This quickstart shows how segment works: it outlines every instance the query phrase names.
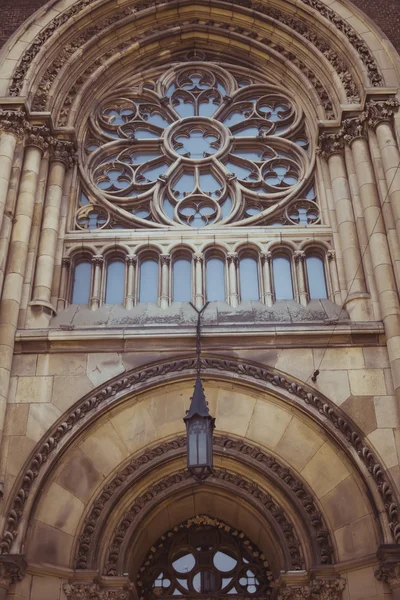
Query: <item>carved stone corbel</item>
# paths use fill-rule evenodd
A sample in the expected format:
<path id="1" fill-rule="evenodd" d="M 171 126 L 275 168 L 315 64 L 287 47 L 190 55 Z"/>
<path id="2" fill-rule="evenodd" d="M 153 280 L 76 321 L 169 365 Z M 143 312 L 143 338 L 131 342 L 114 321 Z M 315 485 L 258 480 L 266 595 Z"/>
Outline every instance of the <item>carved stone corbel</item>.
<path id="1" fill-rule="evenodd" d="M 8 555 L 0 555 L 0 600 L 6 599 L 9 586 L 23 580 L 26 571 L 27 563 L 23 555 L 15 555 L 12 554 Z"/>

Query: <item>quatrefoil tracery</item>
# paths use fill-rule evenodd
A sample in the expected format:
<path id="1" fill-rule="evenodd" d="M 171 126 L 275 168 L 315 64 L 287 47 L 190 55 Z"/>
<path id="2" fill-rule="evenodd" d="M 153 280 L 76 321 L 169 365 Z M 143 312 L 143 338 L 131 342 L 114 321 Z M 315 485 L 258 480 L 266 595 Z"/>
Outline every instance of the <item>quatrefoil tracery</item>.
<path id="1" fill-rule="evenodd" d="M 94 117 L 85 150 L 89 156 L 87 167 L 91 193 L 96 196 L 96 203 L 104 202 L 110 212 L 116 206 L 126 212 L 127 218 L 144 226 L 139 213 L 147 212 L 146 226 L 186 226 L 197 227 L 228 223 L 235 224 L 256 224 L 292 201 L 303 196 L 302 191 L 311 174 L 312 164 L 307 153 L 308 142 L 301 112 L 291 99 L 275 87 L 244 79 L 239 73 L 230 72 L 216 65 L 211 68 L 192 63 L 173 67 L 151 86 L 144 84 L 130 93 L 126 91 L 119 99 L 105 101 Z M 251 202 L 261 210 L 251 210 Z"/>

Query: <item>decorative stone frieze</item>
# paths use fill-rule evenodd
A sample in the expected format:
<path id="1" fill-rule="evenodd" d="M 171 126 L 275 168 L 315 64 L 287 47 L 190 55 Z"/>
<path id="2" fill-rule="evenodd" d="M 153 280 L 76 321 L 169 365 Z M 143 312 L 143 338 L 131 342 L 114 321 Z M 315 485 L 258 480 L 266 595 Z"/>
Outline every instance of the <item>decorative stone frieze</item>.
<path id="1" fill-rule="evenodd" d="M 87 395 L 65 416 L 65 420 L 52 428 L 44 442 L 38 446 L 34 457 L 20 476 L 20 486 L 14 497 L 10 502 L 11 507 L 5 519 L 5 524 L 0 545 L 0 554 L 7 555 L 18 532 L 25 506 L 34 482 L 57 448 L 76 432 L 83 420 L 113 397 L 117 399 L 126 394 L 131 393 L 154 380 L 175 374 L 180 375 L 186 372 L 195 372 L 196 360 L 193 356 L 182 359 L 163 362 L 135 370 L 110 383 L 108 382 L 91 394 Z M 342 411 L 313 388 L 299 384 L 297 380 L 281 375 L 266 365 L 260 366 L 250 363 L 215 357 L 202 357 L 201 362 L 202 369 L 206 371 L 249 378 L 259 385 L 268 384 L 291 394 L 329 422 L 336 429 L 338 437 L 352 446 L 360 460 L 368 470 L 384 503 L 394 541 L 400 541 L 400 533 L 399 510 L 391 484 L 385 474 L 385 470 L 360 433 L 346 418 Z"/>
<path id="2" fill-rule="evenodd" d="M 0 556 L 0 588 L 7 589 L 11 585 L 23 579 L 26 571 L 27 563 L 24 556 L 20 555 L 9 555 L 5 556 Z"/>
<path id="3" fill-rule="evenodd" d="M 22 137 L 25 133 L 27 124 L 26 117 L 26 112 L 19 110 L 6 110 L 0 109 L 0 135 L 2 131 L 3 132 L 11 133 L 18 137 Z"/>
<path id="4" fill-rule="evenodd" d="M 130 598 L 130 594 L 129 590 L 113 590 L 102 588 L 97 583 L 67 583 L 69 584 L 64 584 L 63 589 L 68 600 L 127 600 Z"/>
<path id="5" fill-rule="evenodd" d="M 275 522 L 286 542 L 291 561 L 291 570 L 302 570 L 304 566 L 304 559 L 302 555 L 301 546 L 297 533 L 293 524 L 289 519 L 282 507 L 278 506 L 270 495 L 260 488 L 257 484 L 237 473 L 230 472 L 225 469 L 215 469 L 209 481 L 221 481 L 238 488 L 241 492 L 252 497 L 256 501 L 261 504 Z M 145 492 L 136 497 L 130 508 L 121 518 L 118 526 L 115 530 L 104 565 L 104 574 L 108 576 L 118 576 L 118 561 L 125 538 L 135 520 L 143 509 L 160 494 L 164 494 L 166 490 L 179 486 L 192 479 L 191 473 L 185 469 L 164 477 L 159 481 L 149 486 Z"/>
<path id="6" fill-rule="evenodd" d="M 383 100 L 372 100 L 367 103 L 362 117 L 367 123 L 373 130 L 379 123 L 386 121 L 391 121 L 398 110 L 400 105 L 400 103 L 397 98 L 393 97 Z"/>

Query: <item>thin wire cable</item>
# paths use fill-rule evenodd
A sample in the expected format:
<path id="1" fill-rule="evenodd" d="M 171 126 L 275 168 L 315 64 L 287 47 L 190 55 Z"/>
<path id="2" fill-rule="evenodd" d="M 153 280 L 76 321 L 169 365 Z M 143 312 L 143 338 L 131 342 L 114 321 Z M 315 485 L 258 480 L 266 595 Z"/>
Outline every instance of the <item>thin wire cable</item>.
<path id="1" fill-rule="evenodd" d="M 316 381 L 321 366 L 332 338 L 339 323 L 340 318 L 351 291 L 353 285 L 359 271 L 363 263 L 364 256 L 368 249 L 370 244 L 371 238 L 374 233 L 376 227 L 379 220 L 382 215 L 384 206 L 388 201 L 390 192 L 395 178 L 400 168 L 400 162 L 399 162 L 394 173 L 386 194 L 385 198 L 379 209 L 378 215 L 373 228 L 368 238 L 360 260 L 344 301 L 341 306 L 340 312 L 336 322 L 332 330 L 322 356 L 317 367 L 314 366 L 313 370 L 305 381 L 308 382 L 310 378 L 316 377 L 312 381 Z"/>

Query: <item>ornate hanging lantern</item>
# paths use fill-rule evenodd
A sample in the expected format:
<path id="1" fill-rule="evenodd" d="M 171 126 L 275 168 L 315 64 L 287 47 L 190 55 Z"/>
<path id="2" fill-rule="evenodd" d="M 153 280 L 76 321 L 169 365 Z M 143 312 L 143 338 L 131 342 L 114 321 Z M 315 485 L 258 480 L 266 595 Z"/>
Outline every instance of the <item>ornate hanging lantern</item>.
<path id="1" fill-rule="evenodd" d="M 207 477 L 213 473 L 213 432 L 215 425 L 215 419 L 209 413 L 208 405 L 205 396 L 200 374 L 201 369 L 200 348 L 200 323 L 201 315 L 209 303 L 206 304 L 200 312 L 192 305 L 198 314 L 196 351 L 197 355 L 197 375 L 190 407 L 184 418 L 187 434 L 187 466 L 189 471 L 198 482 L 204 481 Z"/>

